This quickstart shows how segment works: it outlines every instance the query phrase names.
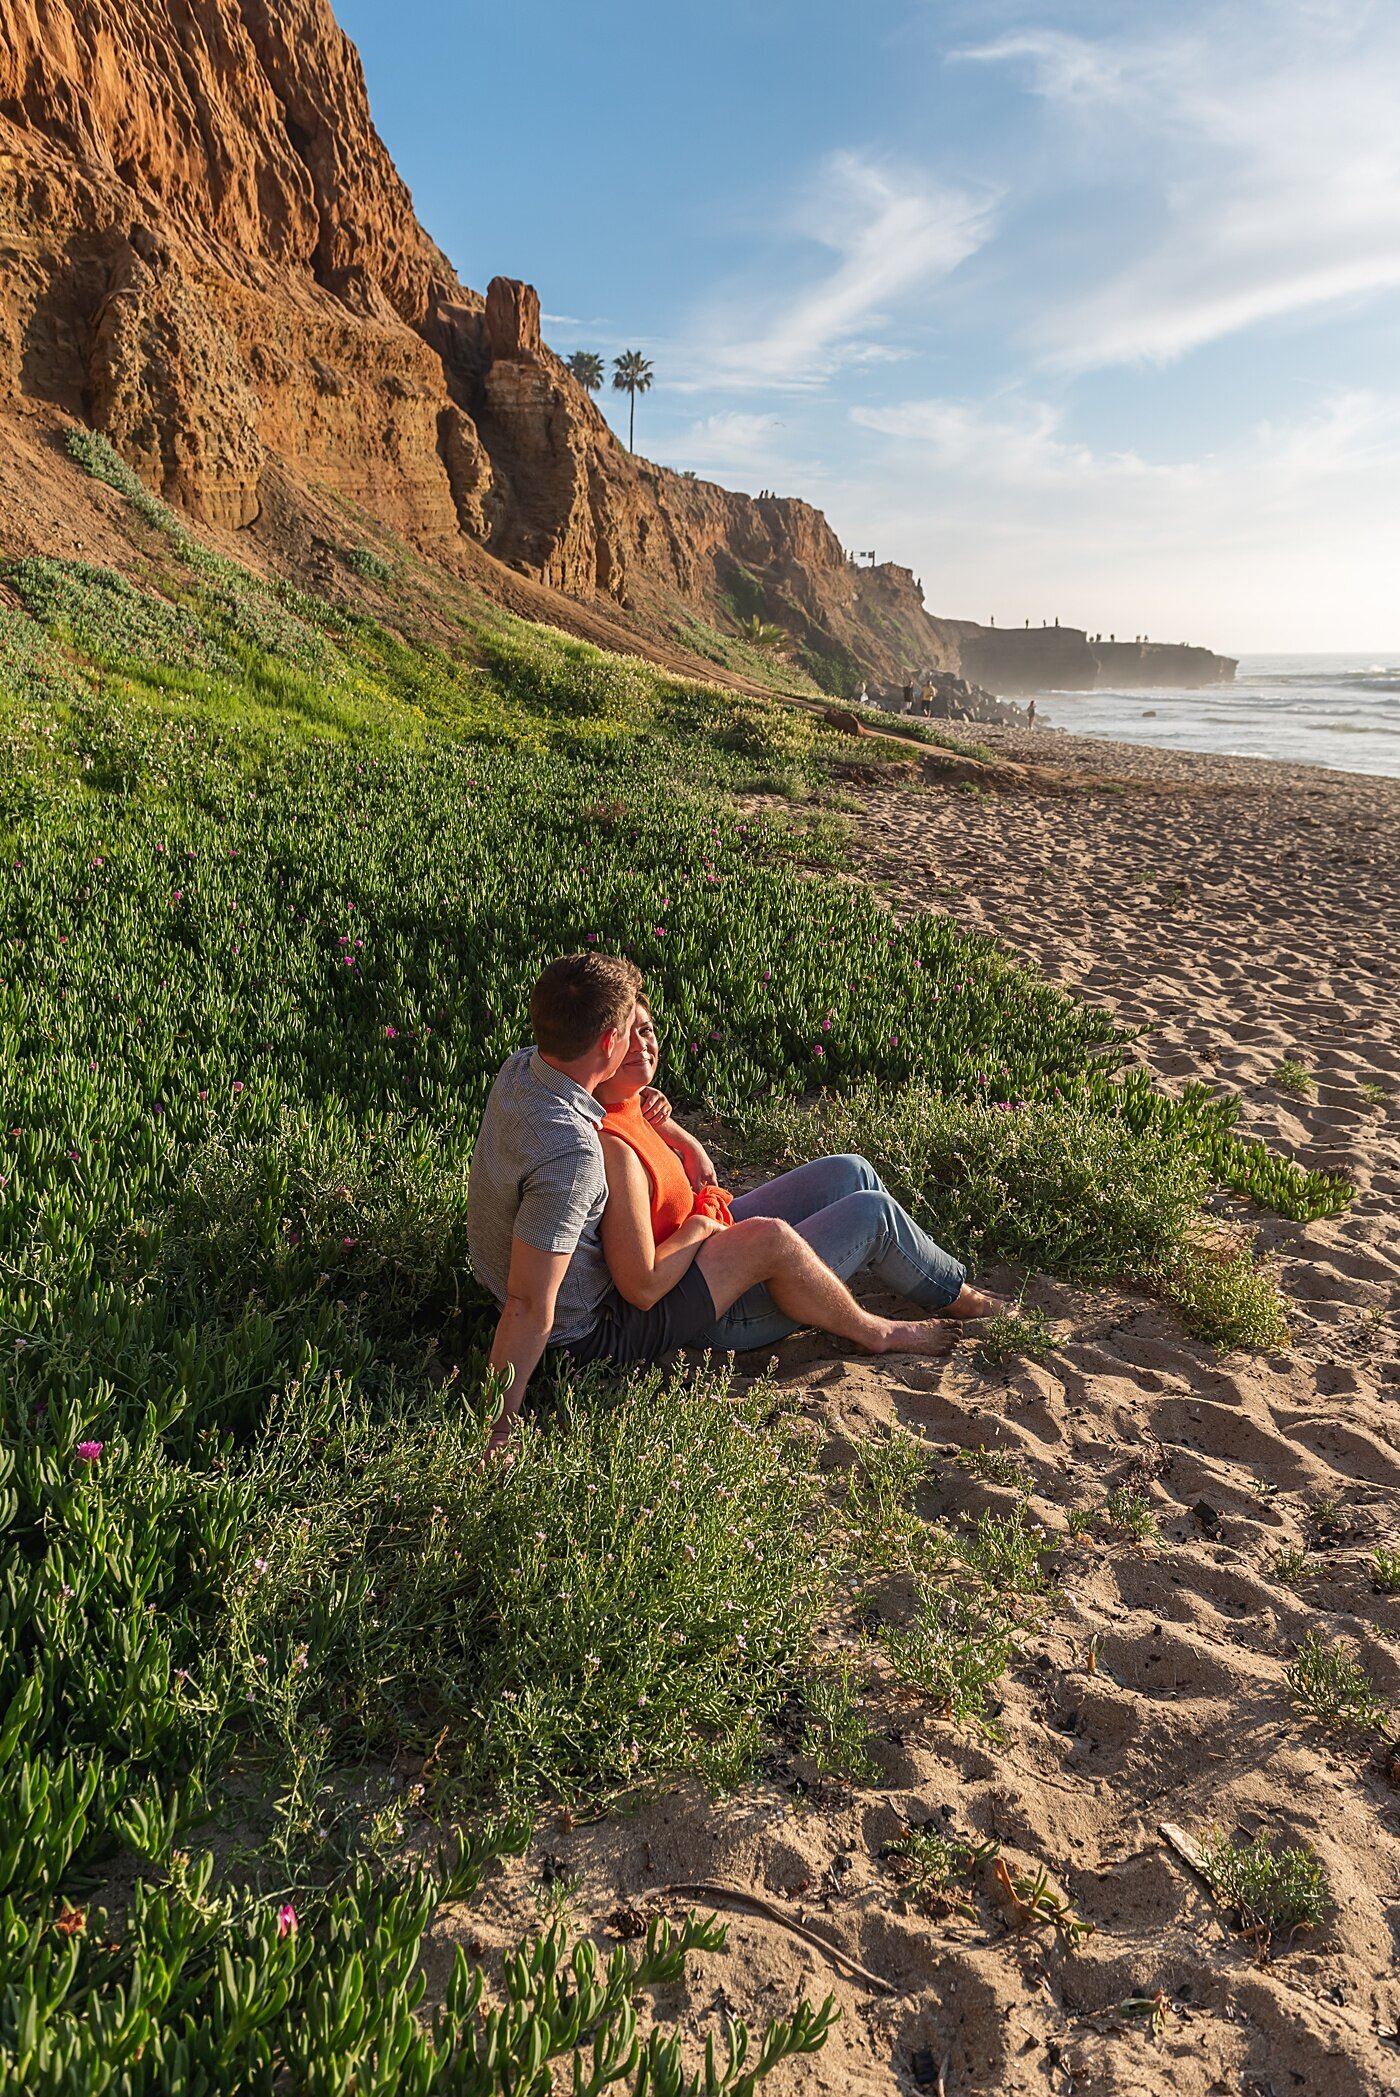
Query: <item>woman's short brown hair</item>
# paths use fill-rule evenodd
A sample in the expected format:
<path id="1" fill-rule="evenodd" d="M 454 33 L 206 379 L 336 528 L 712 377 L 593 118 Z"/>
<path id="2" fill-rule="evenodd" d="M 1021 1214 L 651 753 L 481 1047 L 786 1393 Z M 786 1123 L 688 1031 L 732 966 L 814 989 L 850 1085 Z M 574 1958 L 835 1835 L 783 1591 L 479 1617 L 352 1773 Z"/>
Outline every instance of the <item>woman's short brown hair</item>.
<path id="1" fill-rule="evenodd" d="M 585 1055 L 604 1034 L 625 1024 L 642 983 L 641 973 L 631 961 L 622 957 L 592 953 L 563 956 L 548 965 L 535 985 L 530 997 L 530 1016 L 535 1042 L 540 1051 L 564 1063 Z"/>

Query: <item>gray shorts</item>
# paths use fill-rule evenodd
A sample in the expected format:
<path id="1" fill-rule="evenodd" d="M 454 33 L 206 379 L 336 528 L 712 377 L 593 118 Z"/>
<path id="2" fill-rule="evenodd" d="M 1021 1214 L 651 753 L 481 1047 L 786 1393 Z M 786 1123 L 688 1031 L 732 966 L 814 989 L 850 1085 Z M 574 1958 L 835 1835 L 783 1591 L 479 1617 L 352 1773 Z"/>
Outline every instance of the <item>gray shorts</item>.
<path id="1" fill-rule="evenodd" d="M 580 1338 L 559 1344 L 557 1351 L 580 1364 L 606 1359 L 625 1365 L 649 1362 L 706 1338 L 716 1322 L 716 1309 L 705 1279 L 694 1261 L 674 1287 L 649 1310 L 635 1309 L 614 1288 L 601 1306 L 596 1324 Z"/>

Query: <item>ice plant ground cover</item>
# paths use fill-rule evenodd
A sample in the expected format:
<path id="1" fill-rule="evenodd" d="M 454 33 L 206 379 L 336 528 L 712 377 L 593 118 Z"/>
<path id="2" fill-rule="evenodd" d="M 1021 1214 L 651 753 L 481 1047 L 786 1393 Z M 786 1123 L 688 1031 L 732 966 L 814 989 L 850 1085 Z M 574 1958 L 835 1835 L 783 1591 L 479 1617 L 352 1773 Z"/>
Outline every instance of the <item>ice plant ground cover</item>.
<path id="1" fill-rule="evenodd" d="M 776 1160 L 799 1139 L 801 1100 L 874 1153 L 959 1248 L 1084 1277 L 1114 1274 L 1169 1293 L 1224 1341 L 1263 1331 L 1258 1270 L 1211 1261 L 1199 1207 L 1217 1185 L 1304 1217 L 1334 1211 L 1347 1190 L 1235 1138 L 1229 1101 L 1119 1082 L 1113 1026 L 941 918 L 897 924 L 873 894 L 811 870 L 807 811 L 842 743 L 808 717 L 686 683 L 478 607 L 445 646 L 264 583 L 198 546 L 100 445 L 82 440 L 83 461 L 127 498 L 145 567 L 139 582 L 76 563 L 30 560 L 3 568 L 12 608 L 0 611 L 0 2076 L 27 2090 L 544 2090 L 550 2059 L 592 2090 L 618 2072 L 663 2092 L 693 2087 L 670 2039 L 636 2040 L 632 1996 L 717 1939 L 699 1926 L 596 1971 L 549 1936 L 520 1953 L 503 2010 L 476 2015 L 481 1978 L 464 1959 L 434 2022 L 418 2019 L 417 1951 L 436 1901 L 469 1883 L 545 1797 L 599 1801 L 686 1769 L 738 1783 L 812 1668 L 812 1635 L 850 1536 L 810 1446 L 763 1384 L 736 1399 L 722 1375 L 547 1382 L 508 1474 L 481 1468 L 483 1311 L 468 1274 L 462 1220 L 473 1130 L 494 1069 L 525 1036 L 525 994 L 544 957 L 593 943 L 634 953 L 657 1000 L 674 1096 L 707 1105 Z M 716 2058 L 712 2087 L 739 2093 L 785 2053 L 821 2043 L 822 2014 L 807 2011 Z M 384 1863 L 457 1819 L 473 1830 L 432 1863 Z M 421 1792 L 389 1779 L 387 1756 L 411 1747 L 432 1764 Z M 787 817 L 745 818 L 734 789 L 787 796 Z M 962 1554 L 964 1609 L 996 1570 Z M 1204 1296 L 1181 1279 L 1204 1259 L 1215 1280 Z"/>

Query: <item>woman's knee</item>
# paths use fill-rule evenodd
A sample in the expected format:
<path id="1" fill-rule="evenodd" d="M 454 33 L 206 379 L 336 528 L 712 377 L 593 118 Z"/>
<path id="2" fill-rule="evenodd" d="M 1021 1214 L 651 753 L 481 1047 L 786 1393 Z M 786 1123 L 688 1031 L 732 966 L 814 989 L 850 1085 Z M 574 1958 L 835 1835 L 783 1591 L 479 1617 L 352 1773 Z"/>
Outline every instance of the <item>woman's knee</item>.
<path id="1" fill-rule="evenodd" d="M 899 1215 L 899 1208 L 893 1197 L 881 1186 L 859 1189 L 847 1198 L 853 1210 L 862 1233 L 872 1246 L 885 1240 L 896 1227 Z"/>
<path id="2" fill-rule="evenodd" d="M 877 1171 L 866 1158 L 859 1154 L 847 1153 L 832 1158 L 829 1162 L 842 1180 L 849 1183 L 845 1191 L 853 1192 L 882 1191 L 882 1183 Z"/>

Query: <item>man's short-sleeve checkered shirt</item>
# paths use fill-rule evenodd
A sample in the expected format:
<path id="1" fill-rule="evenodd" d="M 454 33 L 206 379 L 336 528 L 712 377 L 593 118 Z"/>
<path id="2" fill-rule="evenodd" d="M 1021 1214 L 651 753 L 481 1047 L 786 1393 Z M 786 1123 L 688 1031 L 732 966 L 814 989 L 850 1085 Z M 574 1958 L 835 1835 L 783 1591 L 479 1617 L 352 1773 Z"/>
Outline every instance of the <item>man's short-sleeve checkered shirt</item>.
<path id="1" fill-rule="evenodd" d="M 473 1271 L 500 1304 L 504 1305 L 512 1235 L 540 1250 L 572 1255 L 557 1301 L 551 1345 L 578 1340 L 592 1329 L 612 1285 L 602 1250 L 600 1224 L 608 1193 L 598 1130 L 605 1111 L 585 1088 L 544 1062 L 536 1050 L 525 1049 L 508 1058 L 491 1090 L 472 1156 L 468 1192 L 468 1242 Z"/>

